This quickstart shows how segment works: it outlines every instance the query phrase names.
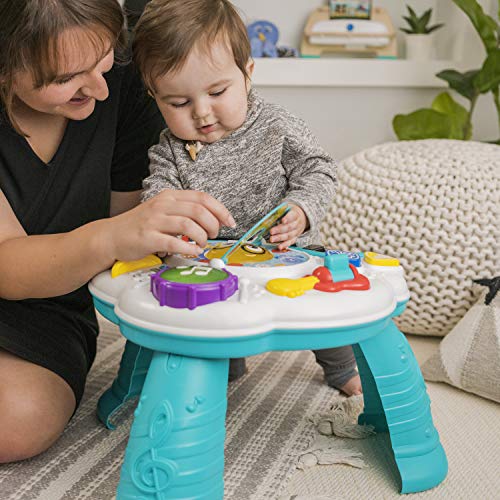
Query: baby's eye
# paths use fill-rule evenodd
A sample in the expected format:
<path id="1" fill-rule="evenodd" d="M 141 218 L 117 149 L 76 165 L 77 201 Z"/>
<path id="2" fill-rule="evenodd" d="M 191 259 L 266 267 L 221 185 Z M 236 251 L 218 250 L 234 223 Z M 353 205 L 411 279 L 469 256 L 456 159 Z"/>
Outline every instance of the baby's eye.
<path id="1" fill-rule="evenodd" d="M 172 106 L 175 108 L 181 108 L 185 106 L 190 102 L 188 101 L 186 101 L 182 103 L 171 103 L 171 107 Z"/>
<path id="2" fill-rule="evenodd" d="M 210 96 L 214 96 L 216 97 L 221 95 L 228 89 L 226 88 L 223 89 L 219 91 L 210 93 Z"/>

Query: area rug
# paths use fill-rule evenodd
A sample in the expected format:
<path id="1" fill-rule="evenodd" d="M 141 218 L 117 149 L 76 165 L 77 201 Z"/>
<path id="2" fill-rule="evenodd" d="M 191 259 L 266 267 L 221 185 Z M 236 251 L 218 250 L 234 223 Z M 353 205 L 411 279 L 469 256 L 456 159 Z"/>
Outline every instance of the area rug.
<path id="1" fill-rule="evenodd" d="M 248 373 L 237 381 L 230 384 L 228 390 L 228 408 L 226 424 L 225 500 L 271 500 L 279 498 L 283 493 L 288 477 L 294 472 L 298 453 L 307 448 L 315 432 L 309 417 L 325 411 L 337 393 L 323 382 L 322 373 L 311 352 L 300 351 L 294 352 L 269 353 L 248 358 Z M 102 321 L 103 326 L 99 340 L 98 356 L 91 371 L 82 404 L 59 441 L 45 453 L 28 461 L 0 466 L 0 499 L 5 500 L 72 500 L 85 499 L 106 500 L 114 497 L 132 418 L 133 402 L 124 409 L 120 418 L 121 422 L 116 431 L 110 431 L 98 422 L 95 411 L 98 398 L 111 383 L 118 367 L 124 342 L 114 325 Z"/>

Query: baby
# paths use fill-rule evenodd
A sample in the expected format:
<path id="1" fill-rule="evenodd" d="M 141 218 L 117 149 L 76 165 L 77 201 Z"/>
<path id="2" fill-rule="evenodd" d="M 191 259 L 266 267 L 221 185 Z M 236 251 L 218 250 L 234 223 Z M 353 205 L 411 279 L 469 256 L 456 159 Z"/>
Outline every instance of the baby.
<path id="1" fill-rule="evenodd" d="M 190 189 L 209 193 L 228 207 L 235 221 L 234 227 L 222 227 L 218 237 L 236 239 L 278 204 L 286 201 L 292 208 L 277 226 L 272 228 L 269 240 L 283 249 L 295 243 L 302 246 L 320 241 L 319 225 L 334 195 L 336 182 L 335 164 L 303 122 L 278 105 L 266 103 L 251 86 L 250 78 L 254 67 L 245 25 L 229 0 L 151 0 L 136 27 L 133 46 L 134 59 L 168 126 L 161 134 L 159 144 L 150 149 L 150 175 L 144 182 L 143 200 L 149 199 L 165 189 Z M 338 348 L 315 351 L 317 361 L 323 368 L 328 384 L 350 395 L 362 393 L 351 346 Z M 235 377 L 244 372 L 244 360 L 232 360 L 229 375 Z"/>

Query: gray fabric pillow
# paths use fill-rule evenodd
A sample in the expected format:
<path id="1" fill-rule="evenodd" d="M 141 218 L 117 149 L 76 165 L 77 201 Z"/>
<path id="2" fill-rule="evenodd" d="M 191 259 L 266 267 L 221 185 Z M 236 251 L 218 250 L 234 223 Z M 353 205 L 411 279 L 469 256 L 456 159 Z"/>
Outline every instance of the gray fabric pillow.
<path id="1" fill-rule="evenodd" d="M 498 289 L 500 277 L 491 280 L 479 280 L 484 282 L 489 281 L 491 288 L 490 292 L 484 293 L 480 299 L 466 314 L 462 319 L 442 341 L 439 347 L 439 351 L 423 364 L 422 370 L 425 380 L 444 382 L 467 391 L 500 403 L 500 295 L 495 296 Z"/>

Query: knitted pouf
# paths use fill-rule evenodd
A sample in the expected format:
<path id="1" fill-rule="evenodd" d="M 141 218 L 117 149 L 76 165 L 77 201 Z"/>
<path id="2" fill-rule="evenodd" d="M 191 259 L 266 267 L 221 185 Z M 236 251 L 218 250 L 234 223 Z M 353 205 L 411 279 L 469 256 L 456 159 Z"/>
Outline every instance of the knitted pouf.
<path id="1" fill-rule="evenodd" d="M 404 267 L 411 296 L 407 309 L 397 320 L 399 328 L 406 333 L 442 336 L 449 332 L 477 300 L 482 291 L 481 287 L 473 284 L 472 279 L 499 275 L 500 215 L 500 146 L 475 142 L 444 140 L 425 140 L 388 143 L 373 147 L 343 161 L 338 170 L 339 189 L 321 228 L 327 246 L 343 250 L 372 251 L 398 257 Z"/>

